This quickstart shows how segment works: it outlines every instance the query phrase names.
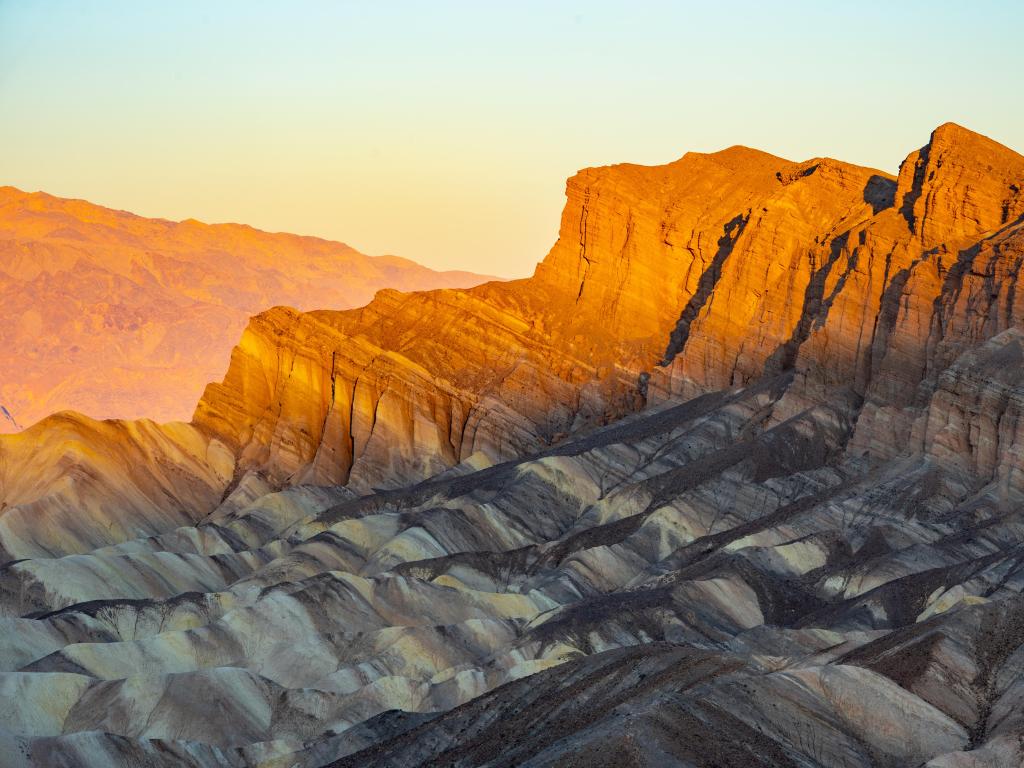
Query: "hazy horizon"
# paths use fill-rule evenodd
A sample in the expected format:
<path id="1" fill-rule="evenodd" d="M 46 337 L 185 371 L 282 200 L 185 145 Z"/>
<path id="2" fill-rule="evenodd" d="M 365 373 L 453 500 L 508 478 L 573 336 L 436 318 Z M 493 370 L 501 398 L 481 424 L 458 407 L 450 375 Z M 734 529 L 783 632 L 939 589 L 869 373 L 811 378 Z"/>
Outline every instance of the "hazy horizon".
<path id="1" fill-rule="evenodd" d="M 384 8 L 367 4 L 180 3 L 173 6 L 122 6 L 109 2 L 30 6 L 0 1 L 0 143 L 4 147 L 1 183 L 163 218 L 245 223 L 261 229 L 341 240 L 367 254 L 395 254 L 437 269 L 462 269 L 510 277 L 527 276 L 555 240 L 566 178 L 582 167 L 622 162 L 663 163 L 690 151 L 713 151 L 740 143 L 796 160 L 825 155 L 890 171 L 939 124 L 953 120 L 1018 150 L 1024 146 L 1024 108 L 1011 98 L 1024 56 L 1014 39 L 1024 13 L 1015 3 L 989 2 L 970 7 L 912 2 L 893 9 L 876 2 L 843 9 L 802 2 L 769 9 L 747 2 L 730 10 L 675 3 L 647 3 L 640 8 L 614 3 L 527 4 L 508 11 L 454 3 Z"/>

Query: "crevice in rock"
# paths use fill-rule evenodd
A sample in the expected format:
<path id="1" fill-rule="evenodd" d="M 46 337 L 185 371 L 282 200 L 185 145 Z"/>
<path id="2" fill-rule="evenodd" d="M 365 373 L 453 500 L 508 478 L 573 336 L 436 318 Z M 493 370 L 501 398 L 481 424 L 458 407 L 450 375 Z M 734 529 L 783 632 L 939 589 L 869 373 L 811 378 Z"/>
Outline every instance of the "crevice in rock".
<path id="1" fill-rule="evenodd" d="M 750 218 L 751 213 L 749 209 L 745 214 L 738 214 L 725 224 L 722 237 L 718 239 L 718 248 L 710 264 L 700 277 L 697 289 L 684 308 L 671 335 L 664 355 L 659 365 L 666 368 L 684 348 L 689 336 L 691 325 L 711 296 L 721 276 L 723 267 Z"/>
<path id="2" fill-rule="evenodd" d="M 348 419 L 349 464 L 343 473 L 343 484 L 347 484 L 350 478 L 352 469 L 355 463 L 356 458 L 355 451 L 355 413 L 357 392 L 361 377 L 358 375 L 352 385 L 350 399 Z"/>
<path id="3" fill-rule="evenodd" d="M 472 406 L 460 404 L 460 414 L 463 408 L 466 410 L 462 416 L 461 424 L 458 431 L 457 446 L 453 445 L 458 463 L 467 458 L 469 454 L 465 453 L 466 432 L 473 414 L 473 410 Z M 454 413 L 454 401 L 452 413 Z"/>
<path id="4" fill-rule="evenodd" d="M 800 318 L 789 339 L 778 346 L 768 358 L 765 365 L 766 372 L 771 373 L 785 371 L 793 368 L 800 348 L 808 338 L 816 321 L 818 327 L 822 327 L 835 298 L 849 274 L 850 269 L 844 274 L 835 288 L 826 299 L 824 295 L 826 283 L 834 265 L 838 262 L 846 247 L 851 232 L 847 231 L 832 239 L 829 254 L 824 264 L 816 270 L 812 269 L 812 274 L 805 290 Z"/>
<path id="5" fill-rule="evenodd" d="M 1010 327 L 1013 323 L 1014 311 L 1014 306 L 1016 294 L 1014 290 L 1007 291 L 1004 321 L 1006 327 Z M 1020 257 L 1015 260 L 1010 270 L 1009 279 L 1013 285 L 1016 285 L 1019 279 L 1022 266 L 1024 263 L 1024 257 Z"/>
<path id="6" fill-rule="evenodd" d="M 332 350 L 331 355 L 330 383 L 331 387 L 331 395 L 321 425 L 318 438 L 318 444 L 311 461 L 311 465 L 315 466 L 319 459 L 321 451 L 324 447 L 325 440 L 328 421 L 334 408 L 336 391 L 336 350 Z"/>
<path id="7" fill-rule="evenodd" d="M 0 416 L 3 416 L 5 418 L 12 424 L 16 431 L 20 431 L 22 428 L 18 423 L 14 416 L 6 406 L 0 404 Z"/>
<path id="8" fill-rule="evenodd" d="M 964 286 L 964 281 L 980 251 L 980 242 L 968 248 L 960 251 L 957 260 L 947 271 L 940 291 L 934 300 L 930 324 L 929 335 L 926 341 L 926 368 L 924 380 L 928 382 L 934 382 L 945 365 L 937 364 L 936 355 L 939 347 L 946 337 L 950 321 Z"/>
<path id="9" fill-rule="evenodd" d="M 585 264 L 578 291 L 576 301 L 578 303 L 582 296 L 584 289 L 591 262 L 586 253 L 587 227 L 589 212 L 590 191 L 589 188 L 584 191 L 584 201 L 582 207 L 579 228 L 579 257 L 581 262 Z"/>
<path id="10" fill-rule="evenodd" d="M 620 299 L 627 283 L 632 265 L 632 259 L 631 254 L 635 251 L 636 247 L 633 236 L 634 236 L 635 222 L 632 209 L 627 211 L 625 239 L 619 252 L 617 267 L 621 275 L 609 306 L 609 315 L 614 316 L 617 312 Z"/>
<path id="11" fill-rule="evenodd" d="M 871 206 L 874 215 L 895 205 L 895 196 L 898 184 L 890 178 L 875 174 L 870 177 L 863 191 L 863 200 Z"/>
<path id="12" fill-rule="evenodd" d="M 855 392 L 862 397 L 866 394 L 888 351 L 890 338 L 896 326 L 900 310 L 900 299 L 914 269 L 925 257 L 924 255 L 915 259 L 906 267 L 898 271 L 889 277 L 892 266 L 892 252 L 886 256 L 886 264 L 884 280 L 885 287 L 882 292 L 870 343 L 868 347 L 861 380 L 855 383 Z"/>
<path id="13" fill-rule="evenodd" d="M 906 220 L 912 233 L 919 234 L 920 230 L 916 226 L 916 218 L 914 212 L 914 207 L 922 193 L 929 162 L 931 145 L 929 144 L 919 150 L 915 163 L 911 188 L 903 197 L 900 212 Z"/>

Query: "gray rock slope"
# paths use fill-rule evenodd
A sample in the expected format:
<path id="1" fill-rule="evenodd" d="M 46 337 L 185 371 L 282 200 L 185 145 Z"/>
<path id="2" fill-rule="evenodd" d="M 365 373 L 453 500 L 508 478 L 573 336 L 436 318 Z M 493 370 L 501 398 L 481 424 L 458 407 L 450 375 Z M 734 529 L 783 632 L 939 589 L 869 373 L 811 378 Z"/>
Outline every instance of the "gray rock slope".
<path id="1" fill-rule="evenodd" d="M 851 426 L 841 410 L 817 406 L 779 421 L 791 384 L 784 374 L 757 384 L 651 409 L 532 457 L 479 470 L 462 467 L 420 485 L 358 497 L 346 490 L 303 487 L 272 490 L 253 474 L 207 519 L 193 527 L 84 554 L 9 562 L 0 572 L 4 613 L 0 635 L 0 730 L 10 765 L 458 765 L 988 766 L 1020 764 L 1024 716 L 1024 553 L 1019 489 L 996 478 L 988 483 L 938 452 L 909 452 L 893 461 L 873 462 L 850 455 Z M 989 356 L 1021 344 L 1018 332 L 988 342 Z M 975 388 L 997 386 L 991 377 L 976 377 Z M 953 372 L 949 391 L 968 386 Z"/>

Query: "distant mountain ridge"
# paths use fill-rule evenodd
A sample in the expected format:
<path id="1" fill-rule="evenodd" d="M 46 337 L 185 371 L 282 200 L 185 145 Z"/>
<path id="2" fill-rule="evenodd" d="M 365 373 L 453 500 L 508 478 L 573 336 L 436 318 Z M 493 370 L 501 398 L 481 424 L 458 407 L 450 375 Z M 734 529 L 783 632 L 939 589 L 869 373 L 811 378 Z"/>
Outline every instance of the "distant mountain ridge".
<path id="1" fill-rule="evenodd" d="M 366 304 L 382 287 L 409 290 L 471 286 L 492 278 L 465 272 L 438 272 L 397 256 L 367 256 L 342 243 L 284 233 L 268 233 L 240 224 L 205 224 L 192 219 L 179 222 L 147 218 L 73 199 L 0 187 L 0 406 L 0 432 L 16 431 L 57 410 L 74 409 L 96 418 L 150 417 L 159 421 L 186 420 L 205 383 L 223 374 L 230 350 L 251 315 L 270 306 L 287 305 L 303 309 L 344 308 Z"/>

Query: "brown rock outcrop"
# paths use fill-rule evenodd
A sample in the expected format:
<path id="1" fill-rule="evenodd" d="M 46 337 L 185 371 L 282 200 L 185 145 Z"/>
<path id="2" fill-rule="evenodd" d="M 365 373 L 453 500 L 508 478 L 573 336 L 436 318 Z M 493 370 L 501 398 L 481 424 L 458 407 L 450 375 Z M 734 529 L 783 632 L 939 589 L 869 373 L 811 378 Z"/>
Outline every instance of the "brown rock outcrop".
<path id="1" fill-rule="evenodd" d="M 196 412 L 195 422 L 240 449 L 243 467 L 266 469 L 281 478 L 357 483 L 360 487 L 392 484 L 428 475 L 481 451 L 494 461 L 540 447 L 586 425 L 605 422 L 643 405 L 642 377 L 665 355 L 666 345 L 685 342 L 679 327 L 695 306 L 710 299 L 729 253 L 739 241 L 769 256 L 780 248 L 799 253 L 839 222 L 870 215 L 872 203 L 864 199 L 881 177 L 872 171 L 827 161 L 797 164 L 739 146 L 711 155 L 689 154 L 673 164 L 651 168 L 627 165 L 585 170 L 569 180 L 559 239 L 532 279 L 467 289 L 410 294 L 385 291 L 361 310 L 299 314 L 279 308 L 253 319 L 223 383 L 209 386 Z M 779 242 L 777 233 L 799 216 L 800 201 L 817 200 L 816 212 Z M 780 337 L 800 314 L 796 306 L 780 319 Z M 751 266 L 746 283 L 760 279 Z M 742 235 L 750 218 L 754 235 Z"/>
<path id="2" fill-rule="evenodd" d="M 864 185 L 864 202 L 813 236 L 786 241 L 770 230 L 767 249 L 759 249 L 755 236 L 741 235 L 727 257 L 719 283 L 726 298 L 707 302 L 691 321 L 688 338 L 665 371 L 654 373 L 659 392 L 677 395 L 747 384 L 764 374 L 791 369 L 798 382 L 778 417 L 791 415 L 810 403 L 831 401 L 842 391 L 855 402 L 853 450 L 888 459 L 906 450 L 914 421 L 921 418 L 942 373 L 965 350 L 1021 322 L 1021 284 L 1018 277 L 1024 254 L 1023 208 L 1016 191 L 1024 181 L 1024 158 L 1001 145 L 950 123 L 935 130 L 931 142 L 904 161 L 895 190 L 886 177 L 857 175 L 848 166 L 829 176 L 830 162 L 810 195 L 795 200 L 800 219 L 790 218 L 783 231 L 795 232 L 799 222 L 823 213 L 822 203 L 845 184 Z M 761 213 L 769 216 L 781 199 Z"/>
<path id="3" fill-rule="evenodd" d="M 910 154 L 901 166 L 896 197 L 901 213 L 926 248 L 977 236 L 1009 224 L 1024 213 L 1024 193 L 1021 188 L 1024 177 L 1024 158 L 992 140 L 952 123 L 947 123 L 935 129 L 927 146 Z"/>
<path id="4" fill-rule="evenodd" d="M 942 372 L 967 347 L 1018 323 L 1019 225 L 1024 158 L 986 138 L 948 123 L 902 165 L 899 177 L 829 159 L 793 163 L 740 146 L 709 155 L 691 153 L 663 167 L 617 166 L 584 170 L 570 180 L 558 240 L 531 280 L 428 293 L 383 292 L 362 310 L 302 314 L 276 309 L 253 320 L 222 384 L 209 387 L 196 412 L 195 422 L 239 448 L 243 467 L 266 469 L 281 478 L 353 483 L 362 488 L 424 477 L 481 451 L 494 461 L 543 446 L 571 431 L 618 417 L 644 403 L 750 384 L 764 375 L 791 372 L 798 382 L 776 412 L 779 419 L 841 395 L 858 425 L 852 447 L 885 458 L 903 449 Z"/>

